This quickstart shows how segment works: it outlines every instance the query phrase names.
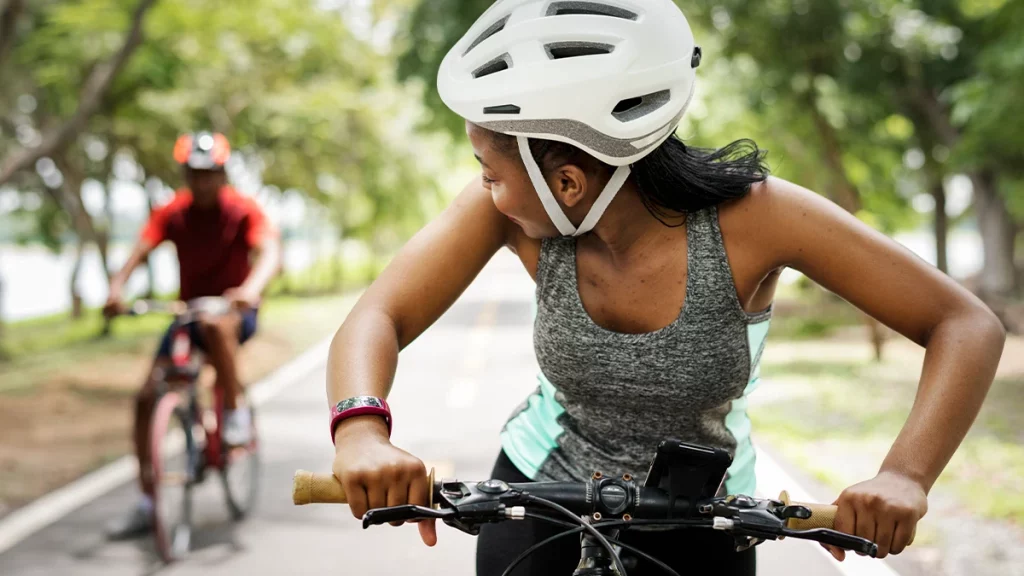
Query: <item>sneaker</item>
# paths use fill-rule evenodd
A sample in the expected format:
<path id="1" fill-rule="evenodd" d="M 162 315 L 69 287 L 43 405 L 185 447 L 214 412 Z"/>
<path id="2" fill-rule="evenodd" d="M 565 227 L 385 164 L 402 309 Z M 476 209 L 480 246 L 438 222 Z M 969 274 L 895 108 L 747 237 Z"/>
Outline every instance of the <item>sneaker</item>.
<path id="1" fill-rule="evenodd" d="M 248 444 L 252 441 L 252 418 L 250 409 L 247 407 L 240 407 L 234 410 L 226 410 L 224 416 L 224 422 L 223 439 L 225 443 L 230 446 L 244 446 Z"/>
<path id="2" fill-rule="evenodd" d="M 154 522 L 153 515 L 152 506 L 146 506 L 140 503 L 131 510 L 128 514 L 121 518 L 115 520 L 106 526 L 106 534 L 109 540 L 122 540 L 134 538 L 149 534 L 153 529 Z"/>

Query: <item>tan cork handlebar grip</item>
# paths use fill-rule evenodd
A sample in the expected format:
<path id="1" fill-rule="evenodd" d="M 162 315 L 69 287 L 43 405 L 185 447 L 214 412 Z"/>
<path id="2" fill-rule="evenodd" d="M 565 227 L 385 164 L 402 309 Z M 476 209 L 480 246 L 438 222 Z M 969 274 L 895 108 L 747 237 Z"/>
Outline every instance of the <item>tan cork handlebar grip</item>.
<path id="1" fill-rule="evenodd" d="M 786 522 L 786 526 L 791 529 L 798 530 L 808 530 L 820 528 L 830 529 L 834 529 L 835 518 L 838 510 L 837 506 L 825 504 L 813 503 L 792 502 L 787 492 L 783 491 L 778 499 L 786 505 L 792 505 L 806 507 L 811 513 L 811 517 L 807 519 L 789 518 Z"/>
<path id="2" fill-rule="evenodd" d="M 793 518 L 788 519 L 786 524 L 788 528 L 796 530 L 808 530 L 818 528 L 834 529 L 835 518 L 838 508 L 838 506 L 812 503 L 791 502 L 787 492 L 783 491 L 778 499 L 786 505 L 796 505 L 808 508 L 812 514 L 810 518 L 805 520 Z M 916 526 L 915 526 L 908 544 L 912 544 L 916 538 Z"/>
<path id="3" fill-rule="evenodd" d="M 295 505 L 303 505 L 321 503 L 344 504 L 348 502 L 340 481 L 332 474 L 316 474 L 303 470 L 297 470 L 293 478 L 293 501 Z"/>
<path id="4" fill-rule="evenodd" d="M 340 481 L 332 474 L 317 474 L 303 470 L 297 470 L 293 478 L 293 503 L 297 505 L 318 504 L 346 504 L 347 500 L 345 492 Z M 428 474 L 428 485 L 433 489 L 435 474 L 433 467 Z M 430 498 L 432 507 L 433 494 Z"/>

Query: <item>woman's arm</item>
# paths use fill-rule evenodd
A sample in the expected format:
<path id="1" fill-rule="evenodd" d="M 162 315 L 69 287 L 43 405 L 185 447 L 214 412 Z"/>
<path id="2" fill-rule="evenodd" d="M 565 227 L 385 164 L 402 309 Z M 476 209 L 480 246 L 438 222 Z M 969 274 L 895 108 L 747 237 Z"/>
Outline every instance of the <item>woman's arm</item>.
<path id="1" fill-rule="evenodd" d="M 475 178 L 445 212 L 414 236 L 360 299 L 337 333 L 331 346 L 328 370 L 328 398 L 331 404 L 356 395 L 373 395 L 383 397 L 388 393 L 397 363 L 398 352 L 413 341 L 450 307 L 510 236 L 510 223 L 495 208 L 489 194 Z"/>
<path id="2" fill-rule="evenodd" d="M 335 336 L 330 349 L 327 371 L 327 392 L 330 405 L 354 396 L 387 397 L 396 371 L 399 351 L 413 341 L 448 309 L 501 247 L 515 238 L 511 222 L 496 210 L 490 195 L 477 178 L 469 184 L 449 208 L 414 237 L 360 299 Z M 360 518 L 368 509 L 409 503 L 426 505 L 428 493 L 424 465 L 418 459 L 391 445 L 384 420 L 376 416 L 361 416 L 342 421 L 335 433 L 336 456 L 333 469 L 346 490 L 353 515 Z M 421 523 L 423 540 L 431 545 L 437 540 L 431 523 Z"/>
<path id="3" fill-rule="evenodd" d="M 875 479 L 847 489 L 837 502 L 841 506 L 836 527 L 876 541 L 881 555 L 900 552 L 911 541 L 915 524 L 928 509 L 925 497 L 963 439 L 977 415 L 993 379 L 1004 346 L 1005 332 L 999 320 L 983 303 L 957 283 L 892 240 L 875 231 L 829 201 L 799 186 L 774 178 L 752 192 L 751 201 L 765 226 L 759 228 L 772 236 L 763 238 L 775 268 L 791 266 L 927 350 L 918 391 L 911 413 Z"/>

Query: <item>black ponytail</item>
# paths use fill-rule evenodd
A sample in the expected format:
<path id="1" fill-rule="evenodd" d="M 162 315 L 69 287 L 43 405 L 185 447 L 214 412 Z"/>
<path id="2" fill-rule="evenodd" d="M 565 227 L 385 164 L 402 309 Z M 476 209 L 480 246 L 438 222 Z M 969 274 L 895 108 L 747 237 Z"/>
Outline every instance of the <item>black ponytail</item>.
<path id="1" fill-rule="evenodd" d="M 745 196 L 753 184 L 764 181 L 770 173 L 765 160 L 766 153 L 750 139 L 739 140 L 719 149 L 707 149 L 688 146 L 674 134 L 653 152 L 632 165 L 632 173 L 638 184 L 641 198 L 650 213 L 666 225 L 674 226 L 666 220 Z M 530 139 L 530 148 L 533 156 L 545 175 L 565 164 L 575 165 L 588 173 L 610 178 L 614 168 L 600 161 L 578 148 L 569 144 L 550 140 Z M 515 138 L 495 133 L 499 148 L 510 154 L 518 154 Z"/>
<path id="2" fill-rule="evenodd" d="M 693 212 L 731 200 L 743 197 L 749 192 L 751 185 L 764 181 L 770 173 L 765 160 L 766 152 L 760 150 L 752 140 L 746 139 L 736 141 L 720 149 L 707 149 L 688 146 L 676 136 L 672 136 L 653 152 L 633 165 L 632 172 L 638 183 L 642 200 L 652 214 L 664 223 L 666 218 L 689 212 Z"/>

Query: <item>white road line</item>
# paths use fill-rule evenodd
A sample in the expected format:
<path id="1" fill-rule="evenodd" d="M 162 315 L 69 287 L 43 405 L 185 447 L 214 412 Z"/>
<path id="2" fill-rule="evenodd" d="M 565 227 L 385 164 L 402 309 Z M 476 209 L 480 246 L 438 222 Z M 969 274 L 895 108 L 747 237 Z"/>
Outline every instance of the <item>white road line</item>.
<path id="1" fill-rule="evenodd" d="M 477 399 L 478 381 L 483 377 L 498 311 L 499 307 L 499 302 L 495 297 L 484 303 L 469 332 L 465 349 L 463 350 L 458 375 L 449 388 L 446 398 L 446 403 L 449 408 L 463 409 L 472 407 Z"/>
<path id="2" fill-rule="evenodd" d="M 756 456 L 756 474 L 758 486 L 758 491 L 762 497 L 776 497 L 785 489 L 794 501 L 812 502 L 819 501 L 805 489 L 770 456 L 762 450 L 757 449 Z M 844 576 L 898 576 L 898 573 L 894 570 L 883 560 L 872 559 L 859 556 L 853 553 L 848 553 L 844 562 L 838 562 L 821 546 L 814 544 L 813 548 L 828 558 L 832 566 Z"/>
<path id="3" fill-rule="evenodd" d="M 29 536 L 50 525 L 72 512 L 121 485 L 133 480 L 138 475 L 138 465 L 135 457 L 129 454 L 63 487 L 56 490 L 13 512 L 0 522 L 0 555 Z M 251 400 L 256 407 L 263 404 L 292 384 L 311 373 L 317 366 L 325 361 L 331 341 L 329 337 L 278 369 L 267 377 L 249 387 Z"/>

